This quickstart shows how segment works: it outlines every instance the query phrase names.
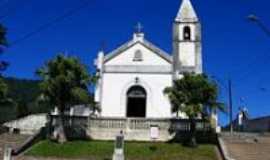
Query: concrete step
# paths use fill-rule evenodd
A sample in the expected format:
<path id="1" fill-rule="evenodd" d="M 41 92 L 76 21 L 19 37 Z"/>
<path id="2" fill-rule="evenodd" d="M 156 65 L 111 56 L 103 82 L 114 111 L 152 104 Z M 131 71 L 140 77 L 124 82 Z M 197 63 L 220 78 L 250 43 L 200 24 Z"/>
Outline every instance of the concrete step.
<path id="1" fill-rule="evenodd" d="M 0 160 L 3 159 L 3 152 L 6 145 L 12 147 L 12 148 L 16 148 L 24 142 L 29 136 L 24 135 L 10 134 L 4 133 L 6 134 L 1 134 L 0 137 Z"/>

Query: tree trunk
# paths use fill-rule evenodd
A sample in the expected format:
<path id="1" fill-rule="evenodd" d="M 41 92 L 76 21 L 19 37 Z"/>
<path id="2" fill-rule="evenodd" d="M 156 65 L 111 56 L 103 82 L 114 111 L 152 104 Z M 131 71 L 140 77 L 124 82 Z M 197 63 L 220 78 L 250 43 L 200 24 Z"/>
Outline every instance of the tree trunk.
<path id="1" fill-rule="evenodd" d="M 59 118 L 59 125 L 57 129 L 58 131 L 58 135 L 57 139 L 58 143 L 61 143 L 62 144 L 66 142 L 67 140 L 66 136 L 64 123 L 65 119 L 64 112 L 61 111 L 60 115 L 59 116 L 60 120 Z"/>
<path id="2" fill-rule="evenodd" d="M 55 118 L 56 124 L 55 124 L 51 138 L 52 140 L 57 141 L 57 142 L 62 144 L 66 142 L 67 141 L 65 129 L 65 122 L 64 107 L 62 107 L 66 105 L 59 105 L 58 109 L 59 111 L 57 116 L 55 116 Z M 53 121 L 53 120 L 54 119 L 50 120 Z"/>
<path id="3" fill-rule="evenodd" d="M 197 147 L 196 134 L 196 122 L 194 118 L 191 118 L 190 121 L 190 133 L 189 146 L 193 147 Z"/>

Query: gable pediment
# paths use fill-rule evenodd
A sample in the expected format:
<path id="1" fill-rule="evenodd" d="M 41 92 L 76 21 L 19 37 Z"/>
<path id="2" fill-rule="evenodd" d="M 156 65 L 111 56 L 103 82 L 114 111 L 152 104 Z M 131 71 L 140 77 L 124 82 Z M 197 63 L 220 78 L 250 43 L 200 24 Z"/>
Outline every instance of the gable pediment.
<path id="1" fill-rule="evenodd" d="M 128 66 L 137 65 L 157 65 L 161 66 L 166 65 L 171 65 L 172 61 L 172 60 L 171 56 L 155 46 L 149 42 L 145 40 L 141 41 L 131 41 L 123 45 L 106 56 L 105 57 L 105 65 L 130 65 Z"/>

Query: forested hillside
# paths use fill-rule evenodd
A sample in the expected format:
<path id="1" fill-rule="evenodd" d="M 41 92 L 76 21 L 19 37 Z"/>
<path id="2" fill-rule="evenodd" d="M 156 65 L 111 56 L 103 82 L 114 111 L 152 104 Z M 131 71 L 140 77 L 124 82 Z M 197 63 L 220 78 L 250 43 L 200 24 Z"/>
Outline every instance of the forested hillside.
<path id="1" fill-rule="evenodd" d="M 0 124 L 6 121 L 14 119 L 25 116 L 29 114 L 38 113 L 42 113 L 50 111 L 50 107 L 43 104 L 42 105 L 37 102 L 37 99 L 40 94 L 39 86 L 39 81 L 37 80 L 31 80 L 12 78 L 5 78 L 5 82 L 7 83 L 9 89 L 8 92 L 8 96 L 13 100 L 13 104 L 4 106 L 0 106 Z"/>
<path id="2" fill-rule="evenodd" d="M 30 102 L 36 99 L 36 98 L 39 94 L 39 89 L 38 85 L 39 81 L 35 80 L 30 80 L 11 78 L 6 78 L 5 81 L 7 83 L 9 90 L 9 97 L 10 97 L 14 100 L 18 102 L 19 101 Z"/>

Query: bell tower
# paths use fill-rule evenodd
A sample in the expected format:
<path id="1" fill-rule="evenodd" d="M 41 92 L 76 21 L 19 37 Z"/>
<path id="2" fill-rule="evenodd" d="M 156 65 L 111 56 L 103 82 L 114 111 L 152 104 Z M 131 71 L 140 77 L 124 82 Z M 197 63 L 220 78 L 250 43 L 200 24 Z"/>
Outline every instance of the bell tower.
<path id="1" fill-rule="evenodd" d="M 179 78 L 179 77 L 182 73 L 187 72 L 202 73 L 202 53 L 201 45 L 202 47 L 201 40 L 201 25 L 196 13 L 190 1 L 191 0 L 182 0 L 182 3 L 177 15 L 174 21 L 173 28 L 173 60 L 174 74 L 174 78 Z"/>

